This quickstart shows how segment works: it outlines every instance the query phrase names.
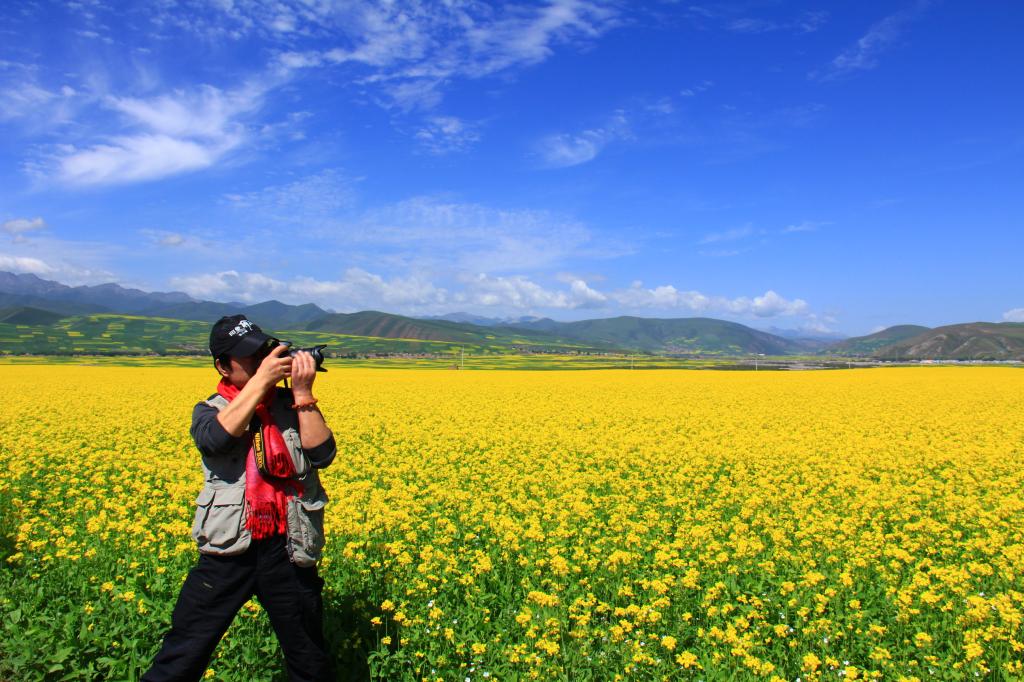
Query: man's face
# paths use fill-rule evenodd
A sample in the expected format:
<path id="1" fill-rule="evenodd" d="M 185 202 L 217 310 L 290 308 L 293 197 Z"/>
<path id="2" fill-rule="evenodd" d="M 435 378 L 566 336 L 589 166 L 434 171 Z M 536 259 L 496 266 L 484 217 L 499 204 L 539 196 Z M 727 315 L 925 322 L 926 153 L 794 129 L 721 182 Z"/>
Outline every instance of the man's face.
<path id="1" fill-rule="evenodd" d="M 260 364 L 256 354 L 250 356 L 238 358 L 234 357 L 230 357 L 230 367 L 225 367 L 218 361 L 218 367 L 220 367 L 222 376 L 230 383 L 239 389 L 243 388 L 246 384 L 256 373 Z"/>

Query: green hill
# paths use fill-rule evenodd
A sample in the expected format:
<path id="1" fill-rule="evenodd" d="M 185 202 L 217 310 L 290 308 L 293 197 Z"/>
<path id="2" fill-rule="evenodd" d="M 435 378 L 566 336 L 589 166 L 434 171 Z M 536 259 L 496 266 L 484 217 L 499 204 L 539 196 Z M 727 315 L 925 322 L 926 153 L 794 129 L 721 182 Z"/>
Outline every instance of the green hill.
<path id="1" fill-rule="evenodd" d="M 306 331 L 320 331 L 354 335 L 388 338 L 398 338 L 455 342 L 477 340 L 486 336 L 486 330 L 482 328 L 448 321 L 416 319 L 377 311 L 362 311 L 349 314 L 329 314 L 312 321 L 305 326 Z"/>
<path id="2" fill-rule="evenodd" d="M 613 318 L 588 320 L 566 323 L 556 322 L 548 319 L 515 325 L 516 329 L 538 327 L 551 334 L 588 343 L 653 352 L 728 355 L 741 355 L 756 354 L 777 355 L 800 354 L 804 349 L 800 343 L 753 329 L 742 324 L 709 318 L 691 318 L 663 319 L 622 316 Z"/>
<path id="3" fill-rule="evenodd" d="M 349 314 L 331 314 L 318 317 L 300 329 L 280 330 L 265 324 L 264 330 L 301 346 L 326 343 L 331 354 L 450 353 L 462 347 L 467 353 L 504 353 L 528 350 L 563 352 L 627 350 L 716 355 L 744 355 L 754 353 L 781 355 L 800 352 L 799 344 L 731 322 L 701 318 L 661 320 L 627 317 L 569 323 L 542 322 L 549 331 L 518 327 L 490 327 L 436 320 L 422 320 L 372 311 Z M 171 355 L 206 354 L 210 322 L 132 315 L 100 314 L 53 318 L 46 310 L 34 314 L 51 317 L 36 319 L 23 312 L 0 325 L 0 353 L 131 355 L 152 354 Z"/>
<path id="4" fill-rule="evenodd" d="M 897 325 L 866 336 L 850 338 L 822 349 L 822 354 L 858 357 L 871 357 L 880 349 L 895 343 L 909 339 L 926 332 L 930 331 L 930 328 L 917 325 Z"/>
<path id="5" fill-rule="evenodd" d="M 310 303 L 299 305 L 289 305 L 276 300 L 270 300 L 255 304 L 245 307 L 243 311 L 246 316 L 260 324 L 275 329 L 301 329 L 313 321 L 328 315 L 327 311 L 314 304 Z"/>
<path id="6" fill-rule="evenodd" d="M 939 327 L 886 346 L 876 351 L 875 356 L 882 359 L 902 360 L 1024 360 L 1024 323 L 998 323 L 976 322 Z"/>
<path id="7" fill-rule="evenodd" d="M 20 324 L 16 322 L 0 322 L 0 353 L 18 354 L 171 355 L 205 355 L 208 351 L 210 322 L 128 315 L 99 314 L 60 318 L 49 324 Z M 371 314 L 352 329 L 368 333 L 356 334 L 323 329 L 279 330 L 264 326 L 265 331 L 302 347 L 326 343 L 328 355 L 378 354 L 454 354 L 460 347 L 467 353 L 508 353 L 528 347 L 540 347 L 550 351 L 572 352 L 588 349 L 584 345 L 529 333 L 489 333 L 488 329 L 465 325 L 470 329 L 458 334 L 460 325 L 452 323 L 440 323 L 455 326 L 444 339 L 439 332 L 431 339 L 424 332 L 419 337 L 402 338 L 388 337 L 380 334 L 416 331 L 409 327 L 402 327 L 398 321 L 379 320 L 375 323 Z"/>
<path id="8" fill-rule="evenodd" d="M 315 320 L 307 325 L 304 330 L 381 338 L 406 339 L 462 344 L 556 348 L 607 348 L 611 345 L 582 339 L 574 340 L 530 329 L 503 327 L 484 327 L 479 325 L 439 320 L 425 320 L 375 311 L 363 311 L 350 314 L 330 314 Z"/>

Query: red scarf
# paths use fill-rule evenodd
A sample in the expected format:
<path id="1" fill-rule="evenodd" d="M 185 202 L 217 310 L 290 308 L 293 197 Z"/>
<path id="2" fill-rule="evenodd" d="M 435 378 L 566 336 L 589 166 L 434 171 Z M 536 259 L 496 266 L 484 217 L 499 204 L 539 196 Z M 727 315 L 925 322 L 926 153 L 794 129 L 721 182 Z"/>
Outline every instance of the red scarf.
<path id="1" fill-rule="evenodd" d="M 303 494 L 302 484 L 293 479 L 296 473 L 292 459 L 280 430 L 274 421 L 269 409 L 276 393 L 276 387 L 271 387 L 255 409 L 261 423 L 260 437 L 265 458 L 264 469 L 269 476 L 263 476 L 257 463 L 257 446 L 254 433 L 246 464 L 246 488 L 245 492 L 247 507 L 246 527 L 256 540 L 287 532 L 287 500 L 294 496 Z M 217 392 L 230 402 L 239 394 L 239 388 L 222 379 L 217 388 Z"/>

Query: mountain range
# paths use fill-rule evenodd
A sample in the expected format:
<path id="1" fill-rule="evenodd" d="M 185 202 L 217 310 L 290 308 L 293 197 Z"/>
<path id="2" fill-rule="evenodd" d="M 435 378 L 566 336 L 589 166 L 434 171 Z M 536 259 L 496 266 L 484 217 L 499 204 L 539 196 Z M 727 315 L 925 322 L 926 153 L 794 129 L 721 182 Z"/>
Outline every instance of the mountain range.
<path id="1" fill-rule="evenodd" d="M 791 330 L 761 331 L 738 323 L 708 318 L 680 318 L 664 319 L 627 316 L 567 322 L 538 317 L 490 318 L 463 313 L 417 318 L 370 310 L 347 314 L 331 312 L 313 304 L 292 305 L 273 300 L 252 304 L 198 300 L 182 292 L 147 292 L 110 283 L 92 286 L 70 286 L 28 274 L 0 272 L 0 352 L 24 352 L 20 339 L 34 338 L 34 352 L 78 352 L 83 346 L 68 342 L 65 337 L 88 338 L 90 334 L 106 335 L 108 351 L 112 344 L 109 329 L 142 328 L 148 324 L 148 332 L 132 338 L 129 346 L 141 352 L 193 352 L 204 347 L 201 325 L 175 326 L 176 346 L 156 345 L 151 332 L 160 325 L 135 318 L 152 318 L 210 323 L 225 314 L 244 313 L 271 333 L 287 331 L 297 340 L 330 334 L 342 347 L 400 352 L 442 348 L 459 344 L 481 352 L 507 352 L 511 350 L 640 352 L 666 354 L 740 356 L 755 354 L 782 356 L 820 354 L 893 360 L 949 359 L 966 360 L 1024 360 L 1024 323 L 972 323 L 933 328 L 904 324 L 861 337 L 837 339 L 828 335 L 804 336 Z"/>

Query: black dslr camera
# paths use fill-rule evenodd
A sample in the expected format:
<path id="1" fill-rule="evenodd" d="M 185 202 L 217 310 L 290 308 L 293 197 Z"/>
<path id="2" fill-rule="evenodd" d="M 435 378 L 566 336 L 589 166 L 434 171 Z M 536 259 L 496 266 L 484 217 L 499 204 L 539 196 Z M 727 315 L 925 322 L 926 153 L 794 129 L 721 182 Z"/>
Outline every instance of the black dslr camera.
<path id="1" fill-rule="evenodd" d="M 260 360 L 266 357 L 273 350 L 279 346 L 289 347 L 287 354 L 294 358 L 298 352 L 304 351 L 310 353 L 314 358 L 316 365 L 316 371 L 323 372 L 328 371 L 322 365 L 325 359 L 322 349 L 326 348 L 326 344 L 305 348 L 291 348 L 291 342 L 279 340 L 275 338 L 270 338 L 265 344 L 263 348 L 260 352 Z"/>

